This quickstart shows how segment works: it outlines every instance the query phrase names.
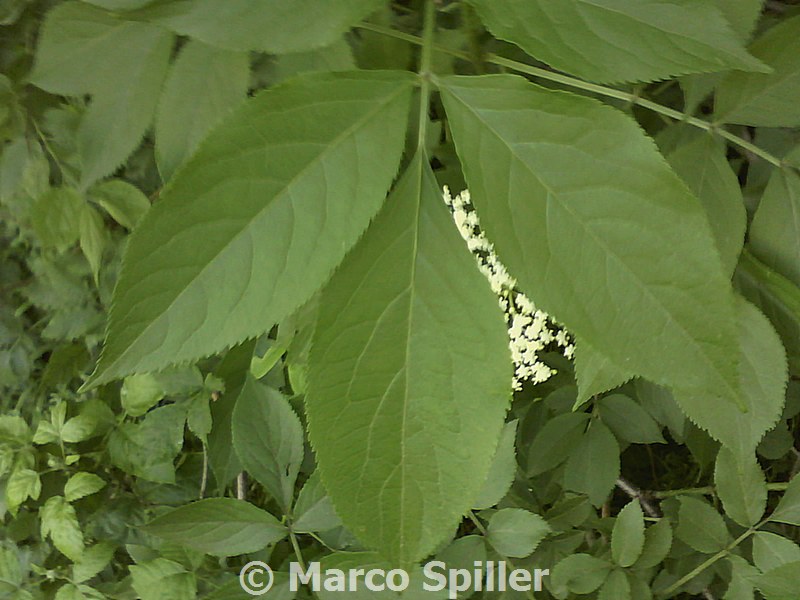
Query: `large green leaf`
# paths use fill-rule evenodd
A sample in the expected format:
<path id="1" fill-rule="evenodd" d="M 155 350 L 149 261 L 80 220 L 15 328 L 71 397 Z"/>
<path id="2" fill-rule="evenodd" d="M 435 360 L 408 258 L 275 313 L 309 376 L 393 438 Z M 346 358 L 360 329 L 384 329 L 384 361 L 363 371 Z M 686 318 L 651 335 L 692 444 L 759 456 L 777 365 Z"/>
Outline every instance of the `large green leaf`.
<path id="1" fill-rule="evenodd" d="M 162 179 L 168 180 L 176 169 L 196 148 L 209 129 L 246 97 L 249 80 L 249 62 L 247 53 L 221 50 L 193 40 L 184 45 L 170 70 L 159 104 L 155 127 L 155 153 Z"/>
<path id="2" fill-rule="evenodd" d="M 287 532 L 286 528 L 272 515 L 244 501 L 228 498 L 212 498 L 187 504 L 158 517 L 145 526 L 147 531 L 162 538 L 218 556 L 231 556 L 257 551 L 283 538 Z"/>
<path id="3" fill-rule="evenodd" d="M 332 44 L 346 29 L 382 6 L 386 0 L 338 0 L 334 2 L 320 2 L 316 0 L 260 0 L 256 3 L 251 0 L 179 0 L 161 8 L 157 6 L 150 14 L 145 10 L 146 15 L 182 34 L 216 46 L 233 50 L 256 50 L 278 54 L 304 51 Z"/>
<path id="4" fill-rule="evenodd" d="M 217 128 L 170 184 L 130 237 L 110 314 L 107 341 L 92 383 L 98 384 L 135 371 L 144 371 L 205 356 L 263 332 L 302 304 L 320 287 L 381 206 L 399 160 L 413 78 L 400 72 L 310 75 L 265 92 L 242 105 Z"/>
<path id="5" fill-rule="evenodd" d="M 512 370 L 506 331 L 497 301 L 464 244 L 442 200 L 439 188 L 423 156 L 415 157 L 381 213 L 323 291 L 314 341 L 311 348 L 307 408 L 310 440 L 317 453 L 322 479 L 343 521 L 364 542 L 398 563 L 410 563 L 428 554 L 455 527 L 463 514 L 473 505 L 485 479 L 501 432 L 509 399 Z"/>
<path id="6" fill-rule="evenodd" d="M 739 347 L 740 365 L 739 382 L 748 411 L 744 413 L 731 407 L 722 410 L 715 398 L 715 394 L 701 390 L 683 389 L 676 390 L 674 396 L 681 409 L 692 421 L 734 452 L 738 458 L 744 459 L 750 456 L 765 433 L 775 425 L 781 415 L 785 399 L 785 388 L 787 377 L 787 364 L 785 352 L 778 336 L 766 317 L 756 308 L 740 297 L 737 304 L 739 320 L 739 343 L 734 347 Z"/>
<path id="7" fill-rule="evenodd" d="M 737 357 L 728 350 L 737 343 L 733 293 L 720 263 L 704 210 L 664 161 L 653 144 L 630 118 L 591 99 L 540 88 L 518 77 L 504 75 L 481 77 L 449 77 L 441 81 L 442 95 L 455 142 L 481 223 L 501 260 L 533 301 L 626 373 L 636 373 L 663 385 L 708 390 L 714 410 L 728 402 L 744 405 L 736 383 Z"/>
<path id="8" fill-rule="evenodd" d="M 722 81 L 717 91 L 715 106 L 717 118 L 724 122 L 769 127 L 800 126 L 800 105 L 795 100 L 800 93 L 800 63 L 797 59 L 800 48 L 800 15 L 779 23 L 760 37 L 750 47 L 750 52 L 774 69 L 772 73 L 732 73 Z"/>
<path id="9" fill-rule="evenodd" d="M 764 65 L 748 54 L 719 10 L 709 3 L 654 0 L 480 0 L 469 0 L 487 27 L 496 37 L 515 43 L 528 53 L 558 69 L 598 82 L 650 81 L 688 73 L 711 72 L 729 69 L 765 71 Z"/>
<path id="10" fill-rule="evenodd" d="M 304 454 L 303 433 L 302 425 L 286 399 L 280 392 L 256 381 L 248 375 L 237 400 L 232 419 L 233 444 L 242 465 L 248 473 L 262 484 L 288 515 L 294 495 L 294 487 Z"/>
<path id="11" fill-rule="evenodd" d="M 752 221 L 749 234 L 749 242 L 754 255 L 800 287 L 800 174 L 789 169 L 778 169 L 773 173 L 765 190 Z"/>

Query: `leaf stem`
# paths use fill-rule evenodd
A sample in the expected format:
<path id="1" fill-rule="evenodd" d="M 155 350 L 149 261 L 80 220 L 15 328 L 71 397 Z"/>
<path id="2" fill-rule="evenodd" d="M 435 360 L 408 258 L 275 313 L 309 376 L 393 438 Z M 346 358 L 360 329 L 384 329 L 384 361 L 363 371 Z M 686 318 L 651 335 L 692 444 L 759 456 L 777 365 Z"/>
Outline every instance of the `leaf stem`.
<path id="1" fill-rule="evenodd" d="M 705 487 L 688 488 L 672 490 L 641 492 L 646 496 L 658 499 L 664 499 L 681 495 L 693 494 L 700 495 L 716 495 L 716 490 L 715 486 L 703 486 Z M 777 483 L 770 483 L 766 486 L 768 491 L 785 491 L 790 484 L 783 482 Z"/>
<path id="2" fill-rule="evenodd" d="M 672 119 L 721 136 L 729 142 L 777 167 L 785 166 L 777 156 L 722 128 L 719 123 L 710 122 L 687 114 L 644 98 L 632 93 L 584 81 L 570 76 L 533 66 L 493 54 L 487 54 L 482 58 L 485 62 L 589 92 L 627 102 L 644 108 Z M 375 24 L 362 22 L 356 25 L 356 27 L 405 41 L 409 43 L 426 47 L 424 40 L 420 37 Z M 466 61 L 471 61 L 472 57 L 464 52 L 429 44 L 426 46 L 435 51 L 444 53 Z"/>
<path id="3" fill-rule="evenodd" d="M 483 537 L 487 539 L 488 532 L 476 515 L 473 510 L 469 510 L 467 514 L 468 517 L 472 522 Z M 514 569 L 518 567 L 507 557 L 501 554 L 500 557 Z M 530 588 L 526 590 L 526 596 L 531 600 L 536 600 Z"/>
<path id="4" fill-rule="evenodd" d="M 708 559 L 664 590 L 659 594 L 667 597 L 686 583 L 690 581 L 714 563 L 728 555 L 732 550 L 758 530 L 762 526 L 769 521 L 765 519 L 750 528 L 737 538 L 730 544 Z"/>
<path id="5" fill-rule="evenodd" d="M 425 0 L 424 12 L 422 45 L 418 72 L 421 80 L 418 131 L 418 150 L 424 149 L 426 137 L 431 88 L 431 64 L 436 15 L 434 0 Z"/>

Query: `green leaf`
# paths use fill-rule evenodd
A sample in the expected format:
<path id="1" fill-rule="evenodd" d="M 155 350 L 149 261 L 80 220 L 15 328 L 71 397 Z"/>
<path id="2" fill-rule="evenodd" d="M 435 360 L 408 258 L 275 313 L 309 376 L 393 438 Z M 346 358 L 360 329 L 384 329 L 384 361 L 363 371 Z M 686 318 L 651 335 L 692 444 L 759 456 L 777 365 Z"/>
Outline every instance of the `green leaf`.
<path id="1" fill-rule="evenodd" d="M 749 234 L 749 243 L 755 256 L 800 287 L 800 175 L 790 169 L 776 169 L 769 181 L 753 218 Z"/>
<path id="2" fill-rule="evenodd" d="M 161 37 L 160 29 L 144 22 L 124 20 L 83 2 L 69 1 L 57 5 L 47 13 L 41 29 L 34 67 L 29 79 L 34 84 L 51 93 L 76 96 L 108 89 L 110 82 L 120 81 L 120 70 L 130 66 L 133 59 L 141 57 L 142 43 L 146 46 L 153 37 Z M 126 82 L 130 88 L 129 92 L 135 92 L 133 82 Z"/>
<path id="3" fill-rule="evenodd" d="M 745 527 L 750 527 L 759 521 L 763 515 L 766 508 L 767 492 L 765 477 L 754 455 L 747 458 L 739 457 L 727 448 L 722 447 L 717 457 L 714 475 L 717 493 L 722 502 L 726 514 L 737 523 Z"/>
<path id="4" fill-rule="evenodd" d="M 155 1 L 153 0 L 84 0 L 82 1 L 111 11 L 125 11 L 139 9 Z"/>
<path id="5" fill-rule="evenodd" d="M 623 508 L 618 515 L 613 528 L 611 542 L 611 549 L 614 562 L 623 567 L 628 567 L 634 564 L 642 554 L 645 542 L 645 531 L 644 516 L 638 500 L 634 499 Z"/>
<path id="6" fill-rule="evenodd" d="M 97 282 L 100 269 L 103 263 L 103 255 L 109 239 L 103 220 L 101 216 L 96 209 L 88 205 L 84 205 L 80 215 L 80 238 L 79 240 L 81 249 L 87 260 L 90 266 L 93 277 Z"/>
<path id="7" fill-rule="evenodd" d="M 506 495 L 514 481 L 517 469 L 515 446 L 518 420 L 514 421 L 505 424 L 486 480 L 474 504 L 473 509 L 482 509 L 491 507 L 499 503 Z"/>
<path id="8" fill-rule="evenodd" d="M 155 125 L 155 154 L 161 176 L 165 181 L 171 178 L 175 170 L 190 155 L 194 152 L 209 130 L 246 97 L 249 80 L 249 58 L 246 53 L 229 51 L 211 47 L 191 39 L 180 51 L 169 72 L 159 104 Z"/>
<path id="9" fill-rule="evenodd" d="M 734 297 L 714 246 L 704 209 L 665 163 L 653 144 L 630 118 L 591 99 L 544 89 L 513 76 L 451 77 L 442 80 L 442 97 L 480 222 L 503 264 L 537 305 L 627 373 L 635 373 L 661 385 L 705 390 L 716 398 L 706 401 L 717 410 L 726 403 L 744 405 L 736 380 L 736 356 L 729 351 L 735 340 Z"/>
<path id="10" fill-rule="evenodd" d="M 620 451 L 619 446 L 614 436 L 608 428 L 600 421 L 593 421 L 591 425 L 578 444 L 571 452 L 568 458 L 564 474 L 564 488 L 574 491 L 587 494 L 593 505 L 598 506 L 604 503 L 608 495 L 614 487 L 616 481 L 620 474 Z"/>
<path id="11" fill-rule="evenodd" d="M 527 477 L 533 477 L 556 467 L 565 461 L 570 455 L 570 451 L 582 441 L 590 415 L 583 413 L 566 413 L 552 418 L 547 421 L 530 444 L 527 465 Z"/>
<path id="12" fill-rule="evenodd" d="M 187 407 L 176 404 L 172 404 L 157 409 L 148 413 L 140 423 L 125 422 L 116 428 L 109 438 L 108 447 L 111 463 L 126 472 L 141 478 L 162 483 L 174 483 L 175 479 L 173 460 L 182 447 Z"/>
<path id="13" fill-rule="evenodd" d="M 236 404 L 232 419 L 232 437 L 235 450 L 244 469 L 264 486 L 285 512 L 289 511 L 294 495 L 294 487 L 304 454 L 303 429 L 299 419 L 284 396 L 279 392 L 260 383 L 248 375 Z"/>
<path id="14" fill-rule="evenodd" d="M 196 596 L 196 581 L 194 573 L 189 572 L 180 564 L 164 558 L 157 558 L 153 560 L 129 566 L 132 581 L 132 585 L 141 600 L 194 600 Z"/>
<path id="15" fill-rule="evenodd" d="M 77 586 L 71 583 L 64 584 L 58 590 L 54 597 L 54 600 L 85 600 L 86 597 Z"/>
<path id="16" fill-rule="evenodd" d="M 785 537 L 772 533 L 760 531 L 754 534 L 753 539 L 753 561 L 760 571 L 765 572 L 788 563 L 800 561 L 800 547 L 795 543 Z"/>
<path id="17" fill-rule="evenodd" d="M 404 565 L 427 555 L 455 527 L 465 512 L 472 506 L 486 478 L 502 429 L 509 398 L 512 372 L 506 328 L 495 297 L 455 227 L 425 157 L 415 157 L 379 215 L 323 292 L 309 362 L 309 387 L 306 400 L 310 439 L 318 458 L 322 479 L 345 525 L 367 544 L 380 550 L 389 559 Z"/>
<path id="18" fill-rule="evenodd" d="M 755 600 L 753 580 L 759 575 L 759 571 L 746 560 L 739 556 L 733 555 L 729 555 L 726 559 L 731 567 L 731 577 L 723 600 Z"/>
<path id="19" fill-rule="evenodd" d="M 800 49 L 800 15 L 781 22 L 759 37 L 749 48 L 751 54 L 772 68 L 772 73 L 732 73 L 723 80 L 717 90 L 715 105 L 715 117 L 722 122 L 768 127 L 788 127 L 800 125 L 800 106 L 792 99 L 800 95 L 800 65 L 796 59 Z"/>
<path id="20" fill-rule="evenodd" d="M 487 540 L 500 555 L 508 557 L 525 557 L 531 554 L 545 537 L 551 532 L 551 528 L 541 516 L 520 508 L 506 508 L 493 513 L 489 520 L 487 528 Z"/>
<path id="21" fill-rule="evenodd" d="M 280 82 L 302 73 L 317 71 L 321 72 L 351 70 L 356 68 L 351 47 L 347 39 L 343 37 L 331 44 L 324 47 L 304 52 L 284 54 L 276 57 L 274 65 L 274 77 L 276 82 Z M 405 68 L 399 65 L 393 68 Z M 403 42 L 406 47 L 409 46 Z"/>
<path id="22" fill-rule="evenodd" d="M 41 491 L 41 482 L 37 472 L 26 468 L 21 469 L 17 468 L 11 474 L 5 484 L 5 503 L 10 513 L 15 516 L 18 507 L 29 498 L 36 500 L 39 496 Z"/>
<path id="23" fill-rule="evenodd" d="M 122 180 L 115 179 L 98 183 L 89 190 L 89 196 L 95 201 L 118 223 L 129 230 L 134 228 L 151 206 L 146 196 L 136 187 Z"/>
<path id="24" fill-rule="evenodd" d="M 169 186 L 130 237 L 110 316 L 107 342 L 92 382 L 93 386 L 117 377 L 202 357 L 260 333 L 290 314 L 319 288 L 380 207 L 399 159 L 413 77 L 398 73 L 355 73 L 304 77 L 265 92 L 243 104 L 214 131 Z"/>
<path id="25" fill-rule="evenodd" d="M 572 592 L 576 594 L 588 594 L 599 588 L 605 581 L 612 568 L 612 564 L 604 560 L 582 553 L 577 553 L 568 556 L 557 563 L 553 569 L 550 577 L 551 589 L 555 591 Z M 567 597 L 563 595 L 558 597 Z"/>
<path id="26" fill-rule="evenodd" d="M 602 398 L 597 404 L 601 419 L 621 441 L 644 444 L 651 443 L 666 443 L 662 435 L 660 427 L 642 406 L 624 394 L 613 394 Z"/>
<path id="27" fill-rule="evenodd" d="M 327 531 L 341 525 L 341 521 L 335 511 L 332 503 L 324 487 L 317 471 L 315 471 L 306 482 L 299 494 L 293 512 L 294 518 L 292 529 L 297 532 L 308 532 Z"/>
<path id="28" fill-rule="evenodd" d="M 257 551 L 282 539 L 287 533 L 287 529 L 270 514 L 244 501 L 227 498 L 215 498 L 197 501 L 180 507 L 151 521 L 145 528 L 149 533 L 215 556 L 233 556 Z"/>
<path id="29" fill-rule="evenodd" d="M 766 600 L 795 600 L 797 597 L 797 590 L 800 589 L 800 561 L 788 563 L 767 572 L 755 579 L 756 586 L 763 595 Z"/>
<path id="30" fill-rule="evenodd" d="M 588 344 L 585 340 L 577 339 L 574 354 L 574 361 L 578 391 L 578 397 L 573 408 L 576 409 L 581 406 L 593 396 L 615 388 L 630 380 L 635 375 L 615 364 L 605 355 Z"/>
<path id="31" fill-rule="evenodd" d="M 74 561 L 79 559 L 84 549 L 84 538 L 74 508 L 61 496 L 53 496 L 46 501 L 39 511 L 39 515 L 41 522 L 41 534 L 43 538 L 49 536 L 57 549 Z"/>
<path id="32" fill-rule="evenodd" d="M 225 382 L 225 392 L 211 404 L 212 428 L 207 440 L 209 464 L 217 480 L 219 488 L 223 489 L 242 469 L 233 447 L 232 436 L 232 417 L 235 405 L 248 374 L 255 344 L 255 339 L 236 346 L 227 352 L 213 373 Z"/>
<path id="33" fill-rule="evenodd" d="M 84 550 L 83 554 L 79 558 L 72 566 L 72 571 L 73 575 L 72 580 L 77 583 L 81 583 L 90 579 L 99 573 L 106 567 L 113 557 L 115 548 L 110 542 L 100 542 Z"/>
<path id="34" fill-rule="evenodd" d="M 626 575 L 626 572 L 621 570 L 613 570 L 603 584 L 597 597 L 600 600 L 631 600 L 631 586 Z"/>
<path id="35" fill-rule="evenodd" d="M 104 480 L 95 474 L 86 472 L 79 472 L 69 478 L 64 489 L 64 495 L 67 502 L 71 502 L 95 493 L 103 488 L 107 484 Z"/>
<path id="36" fill-rule="evenodd" d="M 796 285 L 754 257 L 749 251 L 744 250 L 735 275 L 736 283 L 745 297 L 763 311 L 778 331 L 787 353 L 789 361 L 790 372 L 795 375 L 800 374 L 800 288 Z"/>
<path id="37" fill-rule="evenodd" d="M 696 424 L 740 457 L 750 456 L 765 433 L 774 426 L 780 417 L 784 405 L 787 368 L 785 352 L 778 336 L 764 315 L 744 299 L 738 298 L 738 309 L 740 336 L 740 365 L 739 383 L 749 412 L 743 413 L 728 405 L 720 406 L 716 394 L 708 393 L 704 390 L 676 390 L 675 399 L 685 414 Z"/>
<path id="38" fill-rule="evenodd" d="M 125 53 L 113 71 L 93 89 L 93 99 L 80 124 L 77 135 L 77 143 L 81 166 L 81 183 L 84 188 L 117 169 L 138 146 L 152 122 L 163 82 L 166 75 L 173 39 L 169 33 L 156 26 L 148 25 L 129 46 L 123 46 Z"/>
<path id="39" fill-rule="evenodd" d="M 634 566 L 637 569 L 647 569 L 653 567 L 662 563 L 668 554 L 671 548 L 673 539 L 671 526 L 668 519 L 661 519 L 655 524 L 645 529 L 645 539 L 642 551 Z"/>
<path id="40" fill-rule="evenodd" d="M 218 47 L 234 50 L 257 50 L 275 54 L 304 51 L 329 45 L 351 26 L 383 5 L 383 0 L 342 0 L 320 3 L 315 0 L 299 0 L 290 4 L 280 0 L 261 0 L 256 5 L 249 0 L 195 0 L 159 14 L 158 6 L 153 14 L 157 21 L 179 33 Z"/>
<path id="41" fill-rule="evenodd" d="M 150 373 L 132 375 L 125 378 L 120 393 L 120 398 L 123 409 L 131 416 L 136 417 L 144 415 L 149 410 L 157 404 L 165 395 L 163 387 L 155 375 Z"/>
<path id="42" fill-rule="evenodd" d="M 790 482 L 779 503 L 770 517 L 770 521 L 785 523 L 793 525 L 800 526 L 800 476 L 795 476 Z"/>
<path id="43" fill-rule="evenodd" d="M 31 223 L 36 234 L 43 246 L 55 248 L 62 253 L 77 242 L 81 233 L 81 216 L 86 207 L 85 202 L 79 192 L 69 187 L 53 188 L 38 199 L 31 210 Z"/>
<path id="44" fill-rule="evenodd" d="M 723 520 L 719 513 L 707 503 L 699 499 L 683 495 L 680 499 L 679 519 L 676 534 L 678 538 L 699 552 L 712 553 L 720 551 L 727 546 L 730 540 L 730 536 Z"/>
<path id="45" fill-rule="evenodd" d="M 744 241 L 747 218 L 739 182 L 725 155 L 725 146 L 710 135 L 701 135 L 692 141 L 681 146 L 667 157 L 670 165 L 699 199 L 706 211 L 723 265 L 724 272 L 730 277 L 735 269 Z"/>
<path id="46" fill-rule="evenodd" d="M 734 69 L 764 72 L 765 66 L 746 51 L 719 10 L 708 3 L 665 2 L 660 0 L 564 0 L 555 5 L 547 0 L 469 0 L 494 36 L 514 43 L 533 56 L 560 70 L 597 82 L 652 81 L 678 75 Z"/>

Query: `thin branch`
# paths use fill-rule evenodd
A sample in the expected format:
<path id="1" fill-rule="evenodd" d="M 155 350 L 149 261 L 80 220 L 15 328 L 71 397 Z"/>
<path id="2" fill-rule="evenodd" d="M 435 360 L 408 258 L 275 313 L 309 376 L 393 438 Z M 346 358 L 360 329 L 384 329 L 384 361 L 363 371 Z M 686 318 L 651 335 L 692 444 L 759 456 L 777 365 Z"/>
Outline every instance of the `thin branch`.
<path id="1" fill-rule="evenodd" d="M 616 482 L 616 486 L 628 495 L 632 499 L 638 500 L 642 508 L 647 515 L 654 518 L 660 517 L 658 510 L 643 496 L 641 491 L 631 483 L 620 477 Z"/>
<path id="2" fill-rule="evenodd" d="M 493 54 L 488 54 L 483 58 L 486 62 L 578 89 L 627 102 L 706 131 L 716 134 L 747 152 L 764 160 L 777 167 L 785 166 L 779 158 L 769 152 L 722 128 L 720 123 L 714 123 L 695 117 L 628 92 L 605 86 L 591 83 L 566 75 L 533 66 Z M 415 45 L 423 46 L 423 40 L 418 36 L 398 31 L 391 28 L 369 23 L 363 22 L 356 25 L 356 27 L 405 41 Z M 471 57 L 465 52 L 433 45 L 432 49 L 470 62 Z"/>

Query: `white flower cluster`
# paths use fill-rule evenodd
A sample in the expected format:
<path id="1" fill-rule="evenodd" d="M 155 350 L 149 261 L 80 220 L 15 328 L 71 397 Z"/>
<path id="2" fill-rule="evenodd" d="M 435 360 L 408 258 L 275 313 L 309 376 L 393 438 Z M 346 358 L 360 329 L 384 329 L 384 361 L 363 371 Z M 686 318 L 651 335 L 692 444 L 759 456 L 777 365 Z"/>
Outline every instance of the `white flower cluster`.
<path id="1" fill-rule="evenodd" d="M 513 380 L 513 388 L 520 391 L 525 380 L 535 384 L 546 381 L 556 372 L 538 359 L 538 354 L 548 348 L 558 348 L 568 358 L 573 358 L 574 344 L 566 331 L 555 323 L 547 313 L 537 309 L 531 300 L 517 289 L 515 280 L 500 261 L 494 251 L 493 244 L 489 242 L 480 227 L 478 216 L 471 202 L 469 191 L 465 190 L 453 198 L 446 185 L 443 191 L 444 201 L 450 209 L 458 229 L 477 261 L 480 269 L 487 278 L 505 314 L 509 337 L 509 344 L 515 369 Z"/>

